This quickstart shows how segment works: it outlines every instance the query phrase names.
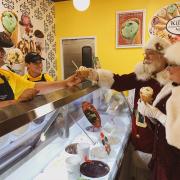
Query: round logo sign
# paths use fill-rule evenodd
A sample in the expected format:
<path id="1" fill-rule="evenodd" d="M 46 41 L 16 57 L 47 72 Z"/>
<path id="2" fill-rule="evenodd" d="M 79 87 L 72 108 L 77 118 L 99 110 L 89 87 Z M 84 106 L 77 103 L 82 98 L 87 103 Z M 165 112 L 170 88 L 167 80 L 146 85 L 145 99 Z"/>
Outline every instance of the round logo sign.
<path id="1" fill-rule="evenodd" d="M 166 28 L 168 32 L 176 35 L 180 35 L 180 16 L 178 16 L 174 18 L 170 20 L 169 20 L 166 26 Z"/>
<path id="2" fill-rule="evenodd" d="M 149 31 L 150 35 L 155 35 L 168 40 L 172 43 L 173 43 L 180 40 L 180 4 L 178 1 L 177 3 L 171 4 L 160 9 L 155 13 L 151 20 L 149 24 Z"/>

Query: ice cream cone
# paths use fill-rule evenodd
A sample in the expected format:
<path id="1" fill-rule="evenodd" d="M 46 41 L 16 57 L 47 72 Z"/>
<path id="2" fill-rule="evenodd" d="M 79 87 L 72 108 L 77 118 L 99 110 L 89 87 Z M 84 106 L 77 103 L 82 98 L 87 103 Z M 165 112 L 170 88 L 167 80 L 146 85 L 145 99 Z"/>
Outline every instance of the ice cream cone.
<path id="1" fill-rule="evenodd" d="M 168 6 L 167 9 L 167 15 L 169 19 L 172 19 L 174 17 L 179 16 L 179 12 L 178 7 L 176 4 L 172 4 Z"/>
<path id="2" fill-rule="evenodd" d="M 161 9 L 158 13 L 157 16 L 162 18 L 166 20 L 168 20 L 167 15 L 167 10 L 165 8 Z"/>
<path id="3" fill-rule="evenodd" d="M 159 17 L 157 16 L 160 24 L 167 24 L 168 20 L 164 19 L 165 18 Z"/>
<path id="4" fill-rule="evenodd" d="M 169 39 L 169 33 L 165 30 L 161 30 L 155 29 L 154 31 L 155 35 L 161 38 Z"/>
<path id="5" fill-rule="evenodd" d="M 178 9 L 180 15 L 180 3 L 177 3 L 176 5 Z"/>
<path id="6" fill-rule="evenodd" d="M 174 17 L 175 15 L 175 17 L 180 15 L 180 13 L 178 9 L 175 11 Z"/>
<path id="7" fill-rule="evenodd" d="M 172 14 L 168 13 L 167 16 L 170 21 L 173 17 Z"/>
<path id="8" fill-rule="evenodd" d="M 166 30 L 166 25 L 164 24 L 157 24 L 153 26 L 160 31 L 164 30 L 165 28 Z"/>
<path id="9" fill-rule="evenodd" d="M 78 70 L 76 71 L 77 75 L 81 78 L 88 78 L 89 74 L 89 71 L 91 71 L 87 68 L 83 66 L 80 66 Z"/>
<path id="10" fill-rule="evenodd" d="M 18 23 L 17 24 L 18 19 L 17 16 L 14 12 L 10 11 L 4 11 L 1 15 L 1 21 L 3 26 L 6 33 L 9 34 L 12 40 L 15 45 L 17 44 L 18 36 L 18 25 L 17 27 Z"/>
<path id="11" fill-rule="evenodd" d="M 12 42 L 13 42 L 15 46 L 17 45 L 18 41 L 18 24 L 15 29 L 11 35 Z"/>
<path id="12" fill-rule="evenodd" d="M 141 101 L 145 102 L 143 103 L 147 103 L 151 104 L 153 99 L 152 95 L 153 97 L 153 89 L 150 87 L 142 87 L 140 90 L 140 97 Z"/>

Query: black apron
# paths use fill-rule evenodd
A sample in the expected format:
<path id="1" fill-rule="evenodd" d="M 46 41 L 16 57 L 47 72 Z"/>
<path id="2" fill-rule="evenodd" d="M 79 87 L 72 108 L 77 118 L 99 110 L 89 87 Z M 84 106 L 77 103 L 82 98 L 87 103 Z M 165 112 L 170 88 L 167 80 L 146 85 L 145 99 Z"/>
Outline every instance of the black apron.
<path id="1" fill-rule="evenodd" d="M 5 82 L 1 84 L 0 85 L 0 101 L 11 100 L 15 99 L 14 98 L 14 93 L 5 76 L 1 75 L 0 74 L 0 78 Z"/>
<path id="2" fill-rule="evenodd" d="M 32 82 L 37 82 L 46 81 L 44 74 L 42 74 L 42 76 L 40 80 L 34 81 Z M 27 79 L 30 81 L 31 81 L 29 78 Z"/>

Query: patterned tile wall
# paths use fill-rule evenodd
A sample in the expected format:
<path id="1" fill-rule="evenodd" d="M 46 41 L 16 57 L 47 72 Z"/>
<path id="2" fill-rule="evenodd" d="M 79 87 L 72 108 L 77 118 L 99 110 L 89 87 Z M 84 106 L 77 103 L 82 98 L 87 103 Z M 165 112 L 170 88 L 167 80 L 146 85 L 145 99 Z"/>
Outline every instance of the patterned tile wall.
<path id="1" fill-rule="evenodd" d="M 49 74 L 55 78 L 56 78 L 57 69 L 56 66 L 56 57 L 55 59 L 56 53 L 55 30 L 55 10 L 54 3 L 49 0 L 1 0 L 0 3 L 0 14 L 1 14 L 6 11 L 10 11 L 16 14 L 18 19 L 18 34 L 17 41 L 15 44 L 16 48 L 18 46 L 18 42 L 24 38 L 20 30 L 20 24 L 19 22 L 21 21 L 22 15 L 28 16 L 30 19 L 33 26 L 33 28 L 32 32 L 33 32 L 38 29 L 39 30 L 44 33 L 43 44 L 44 44 L 41 53 L 44 58 L 45 58 L 46 62 L 44 67 L 44 71 L 48 72 Z M 1 20 L 0 23 L 2 23 Z"/>

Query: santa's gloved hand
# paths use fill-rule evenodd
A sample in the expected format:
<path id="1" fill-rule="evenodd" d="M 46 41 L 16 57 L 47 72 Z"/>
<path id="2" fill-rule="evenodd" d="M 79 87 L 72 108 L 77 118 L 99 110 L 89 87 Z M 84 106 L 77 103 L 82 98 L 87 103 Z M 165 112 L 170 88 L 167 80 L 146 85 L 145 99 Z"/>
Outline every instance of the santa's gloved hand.
<path id="1" fill-rule="evenodd" d="M 87 79 L 91 81 L 96 82 L 98 81 L 98 74 L 96 70 L 92 68 L 88 68 L 84 66 L 80 66 L 76 72 L 77 76 L 82 79 Z"/>
<path id="2" fill-rule="evenodd" d="M 152 118 L 158 120 L 161 124 L 165 125 L 166 121 L 166 117 L 167 118 L 165 114 L 163 113 L 157 108 L 147 103 L 145 104 L 143 101 L 139 100 L 138 103 L 138 111 L 144 116 L 149 117 L 147 118 Z"/>
<path id="3" fill-rule="evenodd" d="M 89 72 L 88 79 L 89 80 L 93 82 L 96 82 L 97 83 L 99 79 L 99 77 L 98 73 L 96 69 L 89 68 Z"/>

